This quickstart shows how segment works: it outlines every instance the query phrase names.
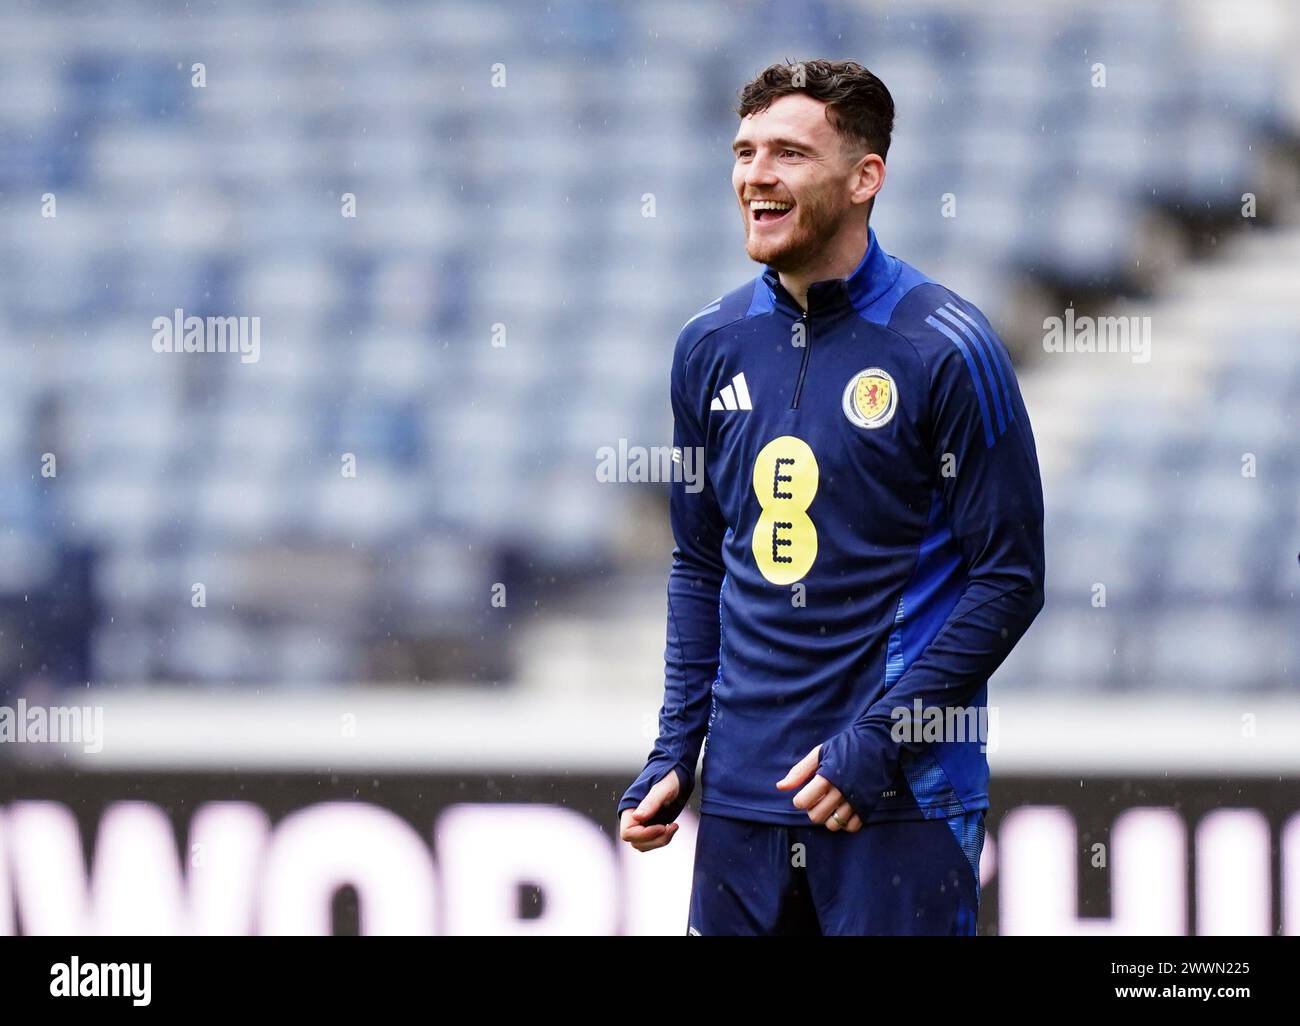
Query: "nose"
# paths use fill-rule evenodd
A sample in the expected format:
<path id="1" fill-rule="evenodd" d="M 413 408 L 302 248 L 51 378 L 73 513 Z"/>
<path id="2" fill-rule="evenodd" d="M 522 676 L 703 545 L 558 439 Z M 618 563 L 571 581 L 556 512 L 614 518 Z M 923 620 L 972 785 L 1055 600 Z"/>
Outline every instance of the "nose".
<path id="1" fill-rule="evenodd" d="M 775 184 L 778 180 L 772 163 L 766 155 L 760 153 L 755 155 L 751 162 L 747 165 L 744 178 L 746 186 L 760 187 Z"/>

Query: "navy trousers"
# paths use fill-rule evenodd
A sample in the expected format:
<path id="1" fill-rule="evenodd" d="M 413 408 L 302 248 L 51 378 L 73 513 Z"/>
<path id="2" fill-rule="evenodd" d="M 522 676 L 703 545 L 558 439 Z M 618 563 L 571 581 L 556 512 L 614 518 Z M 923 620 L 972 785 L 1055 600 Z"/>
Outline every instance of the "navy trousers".
<path id="1" fill-rule="evenodd" d="M 978 862 L 984 839 L 984 811 L 977 811 L 953 818 L 871 824 L 852 834 L 813 825 L 773 825 L 711 815 L 702 815 L 697 836 L 688 933 L 700 935 L 974 935 L 979 903 Z"/>

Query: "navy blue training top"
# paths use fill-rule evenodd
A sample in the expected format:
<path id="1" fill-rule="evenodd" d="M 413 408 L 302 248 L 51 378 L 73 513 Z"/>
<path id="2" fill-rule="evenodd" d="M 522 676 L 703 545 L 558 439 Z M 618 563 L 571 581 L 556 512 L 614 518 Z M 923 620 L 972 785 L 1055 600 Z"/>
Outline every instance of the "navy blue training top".
<path id="1" fill-rule="evenodd" d="M 988 764 L 980 730 L 988 681 L 1043 605 L 1043 494 L 1031 428 L 1007 351 L 979 309 L 881 248 L 870 230 L 867 251 L 851 276 L 812 284 L 805 313 L 770 269 L 696 313 L 680 331 L 670 374 L 675 450 L 702 452 L 703 481 L 684 475 L 671 486 L 670 517 L 676 545 L 668 585 L 665 691 L 658 737 L 644 770 L 622 798 L 618 811 L 635 806 L 672 767 L 682 776 L 681 794 L 653 822 L 675 819 L 692 792 L 702 747 L 702 812 L 769 823 L 807 823 L 807 817 L 775 783 L 816 745 L 822 745 L 819 773 L 838 787 L 865 821 L 945 817 L 987 807 Z M 937 708 L 949 729 L 938 734 L 920 729 Z"/>

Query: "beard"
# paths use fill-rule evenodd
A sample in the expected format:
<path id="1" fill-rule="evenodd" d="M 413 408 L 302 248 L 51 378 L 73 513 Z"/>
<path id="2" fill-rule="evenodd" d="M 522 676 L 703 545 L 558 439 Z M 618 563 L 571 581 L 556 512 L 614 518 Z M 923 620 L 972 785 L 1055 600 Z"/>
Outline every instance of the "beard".
<path id="1" fill-rule="evenodd" d="M 817 259 L 837 232 L 840 221 L 839 213 L 825 196 L 810 196 L 798 202 L 789 216 L 794 220 L 777 239 L 760 238 L 755 234 L 748 210 L 744 210 L 747 254 L 752 261 L 766 264 L 781 273 L 796 273 Z"/>

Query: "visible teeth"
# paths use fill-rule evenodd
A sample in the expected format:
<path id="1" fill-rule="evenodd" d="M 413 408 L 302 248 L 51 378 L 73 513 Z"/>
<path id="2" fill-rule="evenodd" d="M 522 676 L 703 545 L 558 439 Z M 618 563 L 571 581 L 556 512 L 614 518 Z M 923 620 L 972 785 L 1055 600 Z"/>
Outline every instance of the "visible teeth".
<path id="1" fill-rule="evenodd" d="M 780 201 L 761 200 L 752 200 L 750 206 L 752 211 L 765 210 L 790 210 L 794 204 Z"/>

